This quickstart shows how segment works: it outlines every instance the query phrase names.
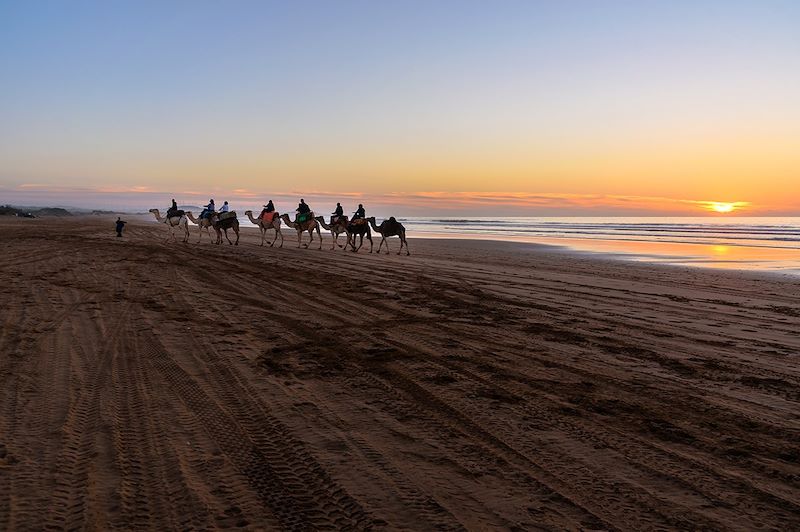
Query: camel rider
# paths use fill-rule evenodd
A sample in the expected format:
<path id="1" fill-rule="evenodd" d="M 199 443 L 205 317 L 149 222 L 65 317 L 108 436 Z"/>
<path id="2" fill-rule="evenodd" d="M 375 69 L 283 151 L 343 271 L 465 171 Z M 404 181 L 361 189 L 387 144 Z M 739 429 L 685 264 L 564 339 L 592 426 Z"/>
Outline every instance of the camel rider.
<path id="1" fill-rule="evenodd" d="M 205 218 L 210 217 L 211 214 L 215 212 L 215 204 L 213 198 L 212 200 L 211 198 L 209 203 L 204 209 L 201 213 L 200 218 L 201 219 Z"/>
<path id="2" fill-rule="evenodd" d="M 229 205 L 227 201 L 224 201 L 224 203 L 220 210 L 221 213 L 226 213 L 230 211 Z"/>
<path id="3" fill-rule="evenodd" d="M 365 210 L 362 204 L 359 204 L 357 209 L 354 213 L 353 219 L 364 219 L 365 217 Z"/>
<path id="4" fill-rule="evenodd" d="M 269 200 L 267 205 L 264 206 L 264 210 L 269 213 L 275 211 L 275 208 L 272 200 Z"/>
<path id="5" fill-rule="evenodd" d="M 171 206 L 167 211 L 167 218 L 169 218 L 175 215 L 175 214 L 178 210 L 177 204 L 175 199 L 173 197 Z"/>
<path id="6" fill-rule="evenodd" d="M 296 208 L 297 215 L 295 223 L 307 220 L 308 216 L 311 211 L 310 207 L 305 203 L 304 199 L 301 199 L 297 209 Z"/>
<path id="7" fill-rule="evenodd" d="M 335 210 L 332 214 L 330 223 L 332 224 L 336 222 L 337 220 L 338 219 L 344 215 L 343 210 L 343 208 L 339 202 L 337 202 L 337 205 Z"/>

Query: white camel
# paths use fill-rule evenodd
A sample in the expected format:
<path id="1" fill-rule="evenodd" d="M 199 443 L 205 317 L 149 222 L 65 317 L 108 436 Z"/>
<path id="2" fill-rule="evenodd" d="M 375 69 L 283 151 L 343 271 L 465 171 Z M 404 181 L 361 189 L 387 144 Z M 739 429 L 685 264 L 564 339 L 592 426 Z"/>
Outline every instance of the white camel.
<path id="1" fill-rule="evenodd" d="M 183 243 L 188 242 L 189 235 L 188 222 L 186 215 L 182 214 L 178 216 L 171 216 L 167 218 L 162 218 L 158 209 L 150 209 L 149 212 L 153 213 L 159 223 L 165 223 L 169 229 L 171 238 L 177 242 L 177 239 L 175 235 L 175 228 L 183 229 L 184 235 Z M 169 236 L 165 241 L 165 242 L 170 240 Z"/>
<path id="2" fill-rule="evenodd" d="M 212 236 L 209 231 L 213 228 L 210 218 L 196 219 L 191 211 L 186 213 L 186 214 L 190 221 L 198 225 L 199 229 L 199 234 L 197 243 L 200 243 L 204 229 L 209 238 L 210 241 L 212 241 Z"/>

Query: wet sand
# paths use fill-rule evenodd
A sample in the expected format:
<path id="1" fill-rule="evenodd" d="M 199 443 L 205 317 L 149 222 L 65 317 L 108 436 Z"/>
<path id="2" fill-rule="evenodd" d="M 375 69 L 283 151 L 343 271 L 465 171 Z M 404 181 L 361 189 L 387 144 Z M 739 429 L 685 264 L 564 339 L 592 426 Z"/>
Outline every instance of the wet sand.
<path id="1" fill-rule="evenodd" d="M 257 230 L 245 230 L 239 247 L 196 244 L 197 228 L 192 226 L 191 244 L 164 243 L 165 226 L 133 220 L 122 239 L 114 238 L 112 219 L 0 219 L 3 317 L 0 332 L 0 529 L 174 529 L 247 527 L 253 529 L 666 529 L 788 530 L 800 527 L 800 279 L 607 260 L 531 245 L 482 241 L 410 240 L 412 257 L 331 251 L 328 234 L 323 249 L 295 250 L 296 236 L 287 229 L 284 249 L 260 248 Z"/>

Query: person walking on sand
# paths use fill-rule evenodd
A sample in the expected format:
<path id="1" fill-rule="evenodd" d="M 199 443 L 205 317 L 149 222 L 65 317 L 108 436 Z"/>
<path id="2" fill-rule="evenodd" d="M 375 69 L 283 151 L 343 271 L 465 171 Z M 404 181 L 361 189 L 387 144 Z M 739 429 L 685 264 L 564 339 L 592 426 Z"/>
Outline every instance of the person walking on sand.
<path id="1" fill-rule="evenodd" d="M 122 221 L 120 217 L 118 217 L 116 223 L 116 229 L 117 237 L 123 237 L 122 232 L 126 223 L 125 221 Z"/>

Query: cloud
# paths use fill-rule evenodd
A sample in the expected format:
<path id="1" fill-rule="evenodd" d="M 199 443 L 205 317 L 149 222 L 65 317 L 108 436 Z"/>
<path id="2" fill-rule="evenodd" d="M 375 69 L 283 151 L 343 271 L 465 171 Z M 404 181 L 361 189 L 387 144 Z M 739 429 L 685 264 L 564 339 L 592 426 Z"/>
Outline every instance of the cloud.
<path id="1" fill-rule="evenodd" d="M 284 203 L 283 209 L 292 208 L 301 196 L 311 204 L 333 202 L 341 200 L 364 203 L 374 212 L 407 215 L 437 215 L 475 213 L 498 215 L 568 216 L 573 215 L 700 215 L 710 213 L 717 200 L 684 199 L 653 196 L 495 191 L 497 192 L 475 192 L 419 191 L 408 193 L 392 192 L 375 194 L 351 191 L 297 190 L 264 192 L 241 188 L 231 189 L 216 188 L 209 191 L 199 192 L 195 190 L 156 190 L 149 186 L 81 187 L 28 183 L 10 187 L 0 187 L 4 202 L 24 202 L 30 205 L 43 204 L 71 205 L 75 207 L 144 209 L 167 203 L 173 196 L 182 204 L 203 204 L 210 196 L 248 207 L 270 199 Z M 744 201 L 731 202 L 737 210 L 755 214 L 767 211 Z M 773 211 L 782 209 L 777 205 Z"/>

